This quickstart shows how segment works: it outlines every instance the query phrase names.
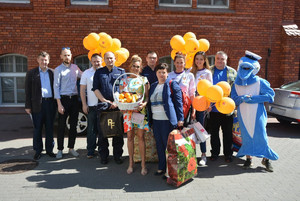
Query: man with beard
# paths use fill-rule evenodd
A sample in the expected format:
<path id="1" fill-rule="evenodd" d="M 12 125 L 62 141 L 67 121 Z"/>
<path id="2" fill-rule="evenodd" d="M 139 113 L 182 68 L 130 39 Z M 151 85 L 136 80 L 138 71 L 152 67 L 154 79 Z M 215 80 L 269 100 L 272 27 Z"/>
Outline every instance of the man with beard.
<path id="1" fill-rule="evenodd" d="M 61 54 L 60 56 L 63 61 L 62 64 L 55 68 L 54 75 L 54 96 L 57 101 L 58 113 L 58 129 L 57 136 L 58 152 L 56 156 L 57 159 L 61 159 L 63 155 L 64 143 L 64 137 L 66 122 L 67 117 L 69 117 L 70 126 L 69 135 L 69 139 L 68 143 L 69 153 L 70 154 L 76 157 L 80 155 L 74 150 L 74 146 L 77 132 L 76 130 L 78 118 L 79 108 L 78 96 L 77 83 L 77 79 L 80 78 L 82 73 L 76 64 L 71 64 L 72 55 L 69 47 L 65 47 L 61 49 Z"/>

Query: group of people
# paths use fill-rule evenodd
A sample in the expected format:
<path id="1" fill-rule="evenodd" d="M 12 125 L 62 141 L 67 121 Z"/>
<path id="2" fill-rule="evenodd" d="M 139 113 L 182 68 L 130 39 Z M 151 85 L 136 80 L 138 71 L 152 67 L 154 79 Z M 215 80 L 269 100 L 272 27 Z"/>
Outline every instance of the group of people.
<path id="1" fill-rule="evenodd" d="M 62 64 L 54 69 L 48 68 L 50 57 L 48 53 L 42 51 L 38 56 L 37 61 L 40 66 L 27 72 L 25 84 L 26 98 L 25 111 L 32 116 L 34 126 L 33 147 L 35 151 L 34 159 L 38 161 L 43 150 L 42 133 L 42 128 L 45 124 L 46 138 L 45 147 L 47 155 L 59 159 L 63 157 L 65 126 L 69 116 L 70 128 L 68 133 L 69 137 L 68 146 L 70 155 L 77 157 L 79 154 L 74 149 L 79 108 L 77 81 L 80 78 L 80 96 L 82 103 L 82 110 L 88 116 L 87 139 L 87 158 L 93 158 L 96 152 L 97 144 L 101 164 L 108 164 L 109 148 L 108 139 L 104 137 L 98 122 L 102 111 L 119 111 L 113 96 L 113 85 L 118 77 L 125 73 L 124 69 L 115 66 L 115 55 L 111 52 L 106 52 L 103 58 L 106 66 L 102 67 L 102 57 L 98 54 L 92 55 L 91 60 L 92 67 L 82 73 L 78 66 L 71 63 L 72 56 L 70 48 L 66 47 L 61 49 Z M 131 75 L 121 79 L 118 85 L 118 89 L 138 93 L 144 93 L 144 98 L 134 110 L 122 110 L 124 131 L 127 135 L 127 144 L 129 157 L 128 174 L 132 174 L 134 170 L 134 136 L 137 135 L 139 151 L 141 158 L 141 174 L 145 176 L 148 172 L 146 166 L 145 133 L 149 131 L 154 135 L 158 157 L 158 168 L 154 175 L 164 175 L 166 171 L 166 157 L 165 152 L 169 134 L 173 129 L 182 127 L 185 122 L 182 97 L 183 92 L 192 101 L 197 94 L 196 87 L 200 79 L 206 79 L 215 84 L 221 81 L 226 81 L 232 86 L 237 76 L 237 71 L 227 65 L 227 54 L 221 50 L 215 54 L 215 63 L 211 68 L 205 52 L 197 52 L 194 57 L 192 69 L 185 70 L 185 56 L 178 51 L 174 59 L 175 71 L 169 72 L 167 63 L 156 64 L 158 59 L 156 52 L 150 51 L 146 57 L 147 65 L 143 67 L 142 60 L 138 55 L 132 55 L 128 69 Z M 220 153 L 221 144 L 219 134 L 220 127 L 222 128 L 223 138 L 223 151 L 226 163 L 232 162 L 232 136 L 233 114 L 226 115 L 221 113 L 213 105 L 206 111 L 200 112 L 190 108 L 190 118 L 199 122 L 206 127 L 211 135 L 211 161 L 217 160 Z M 113 152 L 113 158 L 117 164 L 121 164 L 124 144 L 123 135 L 119 135 L 112 138 Z M 57 155 L 53 153 L 54 142 L 53 137 L 53 124 L 57 106 L 58 114 L 58 125 L 57 140 L 58 150 Z M 206 154 L 206 142 L 200 143 L 201 157 L 198 165 L 206 165 L 207 161 Z M 136 77 L 132 74 L 140 75 L 142 85 L 131 88 L 129 82 Z M 143 114 L 144 121 L 138 123 L 130 121 L 135 113 Z M 272 167 L 267 157 L 264 163 L 267 169 L 271 171 Z"/>

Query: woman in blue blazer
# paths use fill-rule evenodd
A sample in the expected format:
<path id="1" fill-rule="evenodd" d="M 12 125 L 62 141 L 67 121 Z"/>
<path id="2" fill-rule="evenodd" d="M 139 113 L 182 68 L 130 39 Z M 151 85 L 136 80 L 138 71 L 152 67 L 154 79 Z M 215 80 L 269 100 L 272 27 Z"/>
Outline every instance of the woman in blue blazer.
<path id="1" fill-rule="evenodd" d="M 183 126 L 183 122 L 184 118 L 183 114 L 182 93 L 180 87 L 176 81 L 171 81 L 168 77 L 168 64 L 163 63 L 156 66 L 155 70 L 158 81 L 152 84 L 150 88 L 149 94 L 150 104 L 148 104 L 149 113 L 149 124 L 153 129 L 154 136 L 156 141 L 156 145 L 158 156 L 159 162 L 158 169 L 155 173 L 155 175 L 163 175 L 166 170 L 166 159 L 165 150 L 166 150 L 169 133 L 178 126 L 178 127 Z"/>

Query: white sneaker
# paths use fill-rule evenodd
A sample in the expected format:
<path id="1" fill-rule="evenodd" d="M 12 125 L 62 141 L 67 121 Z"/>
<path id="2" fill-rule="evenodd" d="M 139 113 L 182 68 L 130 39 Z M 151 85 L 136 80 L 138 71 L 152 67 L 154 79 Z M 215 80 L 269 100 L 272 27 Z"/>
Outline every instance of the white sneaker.
<path id="1" fill-rule="evenodd" d="M 207 161 L 206 156 L 201 156 L 201 160 L 199 162 L 200 167 L 201 166 L 205 166 Z"/>
<path id="2" fill-rule="evenodd" d="M 80 154 L 73 149 L 70 149 L 69 152 L 69 154 L 73 155 L 74 157 L 78 157 L 79 155 Z"/>
<path id="3" fill-rule="evenodd" d="M 63 156 L 63 154 L 61 150 L 59 150 L 56 155 L 57 160 L 58 159 L 61 159 Z"/>

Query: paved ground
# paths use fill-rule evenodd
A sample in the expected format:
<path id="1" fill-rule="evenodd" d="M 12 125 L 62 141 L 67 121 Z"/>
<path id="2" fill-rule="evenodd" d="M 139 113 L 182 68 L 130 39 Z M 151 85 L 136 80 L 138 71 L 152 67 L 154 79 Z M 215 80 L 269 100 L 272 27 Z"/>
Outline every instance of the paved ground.
<path id="1" fill-rule="evenodd" d="M 124 156 L 125 162 L 121 165 L 117 165 L 111 160 L 109 164 L 105 166 L 101 165 L 98 158 L 86 159 L 86 141 L 84 137 L 77 138 L 76 147 L 80 153 L 80 158 L 74 158 L 67 155 L 61 160 L 52 159 L 45 155 L 39 160 L 39 164 L 35 169 L 17 174 L 0 174 L 0 201 L 37 200 L 95 200 L 110 201 L 114 200 L 135 201 L 163 201 L 168 200 L 172 201 L 199 200 L 266 200 L 271 201 L 278 200 L 291 201 L 300 200 L 300 148 L 300 126 L 295 124 L 284 127 L 274 119 L 270 117 L 268 127 L 270 146 L 278 153 L 281 158 L 273 163 L 274 173 L 266 172 L 258 159 L 254 159 L 254 169 L 246 170 L 242 169 L 243 160 L 235 158 L 233 163 L 225 164 L 223 156 L 215 162 L 208 161 L 207 167 L 198 167 L 198 176 L 188 183 L 178 188 L 172 187 L 159 177 L 153 175 L 158 164 L 148 164 L 149 174 L 141 177 L 140 170 L 140 165 L 136 164 L 134 173 L 130 176 L 125 173 L 128 163 L 128 155 L 125 150 Z M 10 159 L 32 159 L 33 154 L 32 147 L 32 131 L 30 119 L 27 115 L 14 115 L 0 114 L 0 162 Z M 196 149 L 199 153 L 199 145 Z M 210 146 L 208 142 L 208 151 Z"/>

